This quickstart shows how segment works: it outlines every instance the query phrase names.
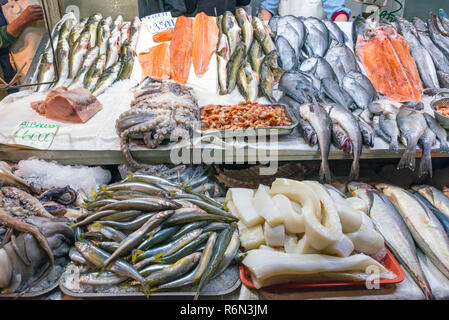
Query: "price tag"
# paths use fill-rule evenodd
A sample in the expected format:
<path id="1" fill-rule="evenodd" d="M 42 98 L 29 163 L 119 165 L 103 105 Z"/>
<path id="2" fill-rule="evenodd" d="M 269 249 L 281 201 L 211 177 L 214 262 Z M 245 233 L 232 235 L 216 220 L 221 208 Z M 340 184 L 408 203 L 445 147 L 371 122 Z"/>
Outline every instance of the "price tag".
<path id="1" fill-rule="evenodd" d="M 152 33 L 156 33 L 169 29 L 174 28 L 175 24 L 174 20 L 172 17 L 171 12 L 162 12 L 164 13 L 159 13 L 155 14 L 145 17 L 149 31 Z"/>
<path id="2" fill-rule="evenodd" d="M 8 140 L 8 145 L 12 145 L 32 148 L 42 150 L 48 150 L 59 128 L 59 125 L 53 124 L 43 123 L 36 121 L 21 121 L 14 130 L 11 134 Z"/>

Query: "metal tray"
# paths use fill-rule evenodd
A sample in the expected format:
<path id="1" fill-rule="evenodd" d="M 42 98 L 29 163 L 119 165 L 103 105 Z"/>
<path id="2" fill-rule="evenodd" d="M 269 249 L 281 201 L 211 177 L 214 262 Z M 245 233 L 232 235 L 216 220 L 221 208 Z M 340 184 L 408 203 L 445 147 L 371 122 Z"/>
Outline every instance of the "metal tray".
<path id="1" fill-rule="evenodd" d="M 200 123 L 195 126 L 194 130 L 195 134 L 205 136 L 211 135 L 216 136 L 220 138 L 227 137 L 243 137 L 264 136 L 273 135 L 277 136 L 281 136 L 290 135 L 294 129 L 298 126 L 298 121 L 292 111 L 286 105 L 277 103 L 278 104 L 265 104 L 265 106 L 275 106 L 283 108 L 293 123 L 289 126 L 285 126 L 264 128 L 239 129 L 235 130 L 223 129 L 224 130 L 211 129 L 203 130 L 202 126 L 201 115 L 200 118 Z M 201 114 L 201 110 L 205 107 L 200 108 L 200 114 Z"/>
<path id="2" fill-rule="evenodd" d="M 117 289 L 117 286 L 97 286 L 81 285 L 85 291 L 69 289 L 65 286 L 65 282 L 71 275 L 68 269 L 74 264 L 69 264 L 60 278 L 59 283 L 60 290 L 67 296 L 79 298 L 116 298 L 137 297 L 145 298 L 145 296 L 139 287 Z M 229 294 L 233 292 L 240 287 L 241 283 L 239 275 L 239 268 L 237 264 L 230 266 L 223 274 L 209 282 L 205 287 L 200 296 L 221 296 Z M 173 297 L 186 296 L 195 296 L 197 287 L 187 286 L 186 287 L 178 288 L 177 291 L 168 291 L 153 293 L 149 296 L 169 296 Z"/>

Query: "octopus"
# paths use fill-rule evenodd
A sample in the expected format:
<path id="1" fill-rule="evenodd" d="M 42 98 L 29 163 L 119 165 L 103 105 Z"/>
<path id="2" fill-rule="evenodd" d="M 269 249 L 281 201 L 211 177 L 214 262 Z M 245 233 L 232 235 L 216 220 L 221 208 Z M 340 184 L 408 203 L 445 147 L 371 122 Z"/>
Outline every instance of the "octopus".
<path id="1" fill-rule="evenodd" d="M 138 162 L 132 157 L 130 149 L 130 143 L 133 142 L 151 149 L 157 148 L 165 140 L 169 139 L 174 142 L 178 142 L 179 139 L 188 140 L 194 123 L 199 120 L 199 111 L 196 99 L 191 88 L 187 86 L 175 83 L 171 81 L 155 82 L 149 82 L 145 79 L 142 84 L 134 90 L 134 99 L 131 105 L 131 109 L 126 111 L 120 115 L 116 123 L 116 129 L 121 141 L 121 149 L 126 159 L 130 165 L 135 170 L 148 168 L 148 166 Z"/>

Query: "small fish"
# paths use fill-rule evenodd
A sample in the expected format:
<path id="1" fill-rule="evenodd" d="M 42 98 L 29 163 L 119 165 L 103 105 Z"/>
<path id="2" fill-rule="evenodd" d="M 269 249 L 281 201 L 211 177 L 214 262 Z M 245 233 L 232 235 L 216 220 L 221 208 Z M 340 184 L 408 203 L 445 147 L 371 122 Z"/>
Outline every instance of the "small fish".
<path id="1" fill-rule="evenodd" d="M 98 96 L 105 92 L 109 87 L 117 81 L 120 72 L 122 68 L 122 63 L 118 61 L 110 67 L 104 71 L 104 72 L 100 77 L 95 88 L 92 92 L 93 96 Z"/>
<path id="2" fill-rule="evenodd" d="M 101 75 L 102 75 L 105 69 L 106 63 L 106 55 L 100 55 L 97 59 L 91 66 L 88 70 L 84 78 L 83 86 L 87 89 L 92 92 L 95 88 Z"/>
<path id="3" fill-rule="evenodd" d="M 58 42 L 58 46 L 56 52 L 56 58 L 58 62 L 59 72 L 59 78 L 58 82 L 53 86 L 57 87 L 63 85 L 69 76 L 69 68 L 70 68 L 68 59 L 70 54 L 70 48 L 68 42 L 65 38 L 61 38 Z"/>
<path id="4" fill-rule="evenodd" d="M 91 36 L 89 32 L 84 31 L 80 36 L 70 53 L 70 57 L 69 62 L 70 67 L 69 78 L 72 79 L 76 76 L 82 65 L 84 57 L 88 51 L 90 38 Z"/>
<path id="5" fill-rule="evenodd" d="M 258 74 L 253 71 L 250 66 L 249 62 L 244 62 L 241 66 L 237 76 L 237 82 L 239 90 L 242 95 L 245 99 L 245 100 L 254 101 L 257 99 L 259 93 L 258 89 L 259 87 Z"/>
<path id="6" fill-rule="evenodd" d="M 265 55 L 261 46 L 259 42 L 257 41 L 253 41 L 248 53 L 248 59 L 250 63 L 253 70 L 258 74 L 260 74 L 261 70 L 261 65 L 265 56 Z"/>
<path id="7" fill-rule="evenodd" d="M 219 94 L 224 95 L 228 93 L 228 88 L 227 90 L 228 82 L 228 73 L 227 69 L 228 63 L 230 59 L 230 50 L 228 40 L 225 34 L 222 34 L 219 39 L 217 50 L 217 70 L 218 74 Z"/>
<path id="8" fill-rule="evenodd" d="M 223 15 L 222 22 L 222 29 L 223 33 L 227 36 L 228 40 L 230 53 L 231 57 L 235 54 L 234 53 L 241 41 L 241 30 L 234 15 L 230 11 L 226 11 Z M 246 51 L 245 44 L 241 44 L 245 53 Z"/>
<path id="9" fill-rule="evenodd" d="M 121 35 L 120 32 L 113 32 L 108 41 L 108 47 L 106 63 L 105 67 L 106 69 L 110 67 L 119 60 L 119 47 L 121 47 L 120 43 L 120 39 Z"/>
<path id="10" fill-rule="evenodd" d="M 82 67 L 68 88 L 72 88 L 83 87 L 84 82 L 86 75 L 94 63 L 98 58 L 99 54 L 99 50 L 98 46 L 93 48 L 89 49 L 84 60 Z"/>
<path id="11" fill-rule="evenodd" d="M 254 32 L 253 27 L 251 23 L 251 19 L 247 12 L 242 8 L 238 8 L 236 11 L 236 18 L 237 22 L 241 29 L 242 40 L 245 45 L 246 49 L 246 53 L 247 55 L 250 48 L 250 47 L 253 42 L 254 36 Z"/>
<path id="12" fill-rule="evenodd" d="M 236 86 L 238 75 L 240 68 L 244 61 L 245 53 L 245 48 L 243 44 L 239 44 L 235 49 L 228 63 L 227 67 L 228 75 L 227 73 L 228 82 L 227 87 L 228 93 L 232 92 Z"/>

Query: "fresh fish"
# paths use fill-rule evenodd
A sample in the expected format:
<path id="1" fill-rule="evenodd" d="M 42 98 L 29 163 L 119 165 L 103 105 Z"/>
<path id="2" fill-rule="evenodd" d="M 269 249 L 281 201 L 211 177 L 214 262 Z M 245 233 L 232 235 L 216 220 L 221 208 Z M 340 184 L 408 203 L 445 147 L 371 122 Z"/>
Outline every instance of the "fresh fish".
<path id="1" fill-rule="evenodd" d="M 266 35 L 264 39 L 261 41 L 261 45 L 264 52 L 267 55 L 271 52 L 275 50 L 276 50 L 276 46 L 272 39 L 270 35 Z"/>
<path id="2" fill-rule="evenodd" d="M 70 58 L 69 63 L 70 69 L 69 74 L 69 78 L 72 79 L 74 78 L 82 66 L 84 57 L 88 51 L 89 41 L 91 36 L 89 32 L 83 32 L 80 36 L 75 45 L 70 53 Z"/>
<path id="3" fill-rule="evenodd" d="M 58 42 L 58 46 L 56 50 L 56 58 L 58 62 L 59 79 L 58 81 L 54 86 L 54 87 L 58 87 L 65 84 L 65 83 L 69 76 L 69 63 L 68 59 L 70 54 L 70 48 L 68 42 L 65 38 L 61 38 Z"/>
<path id="4" fill-rule="evenodd" d="M 140 182 L 122 182 L 124 183 L 120 183 L 108 186 L 104 188 L 104 192 L 127 191 L 136 191 L 148 194 L 148 195 L 157 196 L 168 197 L 168 193 L 162 189 L 158 187 L 144 183 Z"/>
<path id="5" fill-rule="evenodd" d="M 406 143 L 406 149 L 398 165 L 398 169 L 406 167 L 414 171 L 415 167 L 415 162 L 416 148 L 418 141 L 424 133 L 427 127 L 426 121 L 423 115 L 413 110 L 409 109 L 405 107 L 401 107 L 397 115 L 397 122 L 401 133 L 401 137 Z"/>
<path id="6" fill-rule="evenodd" d="M 265 54 L 267 55 L 274 50 L 276 50 L 276 48 L 275 44 L 272 39 L 270 33 L 265 24 L 259 17 L 253 17 L 252 20 L 252 24 L 254 31 L 254 36 L 257 41 L 259 41 L 262 47 Z"/>
<path id="7" fill-rule="evenodd" d="M 222 24 L 222 29 L 223 33 L 227 36 L 230 50 L 230 54 L 232 57 L 241 42 L 241 30 L 234 15 L 230 11 L 226 11 L 223 15 Z M 247 49 L 243 43 L 244 53 Z M 232 90 L 228 91 L 231 92 Z"/>
<path id="8" fill-rule="evenodd" d="M 440 142 L 440 152 L 445 152 L 449 153 L 449 147 L 447 139 L 447 131 L 442 127 L 441 126 L 437 120 L 429 114 L 424 112 L 424 116 L 429 129 L 431 129 L 436 136 Z"/>
<path id="9" fill-rule="evenodd" d="M 111 21 L 105 19 L 103 20 L 102 20 L 98 26 L 96 38 L 97 40 L 97 46 L 100 50 L 100 54 L 106 54 L 108 49 L 108 41 L 111 35 Z"/>
<path id="10" fill-rule="evenodd" d="M 120 201 L 116 201 L 108 204 L 103 207 L 102 206 L 102 210 L 140 210 L 148 212 L 176 209 L 180 207 L 180 205 L 170 200 L 157 197 L 150 197 L 144 198 L 137 198 L 128 200 Z"/>
<path id="11" fill-rule="evenodd" d="M 131 47 L 131 48 L 134 52 L 136 50 L 140 32 L 142 22 L 141 21 L 139 17 L 135 17 L 131 25 L 130 36 L 130 40 L 129 40 Z"/>
<path id="12" fill-rule="evenodd" d="M 436 46 L 444 53 L 446 57 L 449 57 L 449 37 L 445 36 L 440 32 L 444 29 L 436 15 L 431 13 L 429 18 L 428 21 L 429 33 L 431 38 Z"/>
<path id="13" fill-rule="evenodd" d="M 285 73 L 284 73 L 280 80 L 279 85 L 279 89 L 283 91 L 287 95 L 294 99 L 300 103 L 308 103 L 312 101 L 310 96 L 318 96 L 318 93 L 309 78 L 308 78 L 303 74 L 299 72 L 295 71 L 290 71 Z M 264 82 L 264 77 L 261 77 L 261 81 Z"/>
<path id="14" fill-rule="evenodd" d="M 437 71 L 437 76 L 441 87 L 444 88 L 449 89 L 449 73 L 446 73 L 441 71 Z"/>
<path id="15" fill-rule="evenodd" d="M 428 30 L 427 23 L 416 17 L 412 19 L 417 32 L 418 38 L 423 47 L 427 49 L 428 52 L 431 56 L 435 66 L 437 70 L 447 73 L 449 73 L 449 59 L 435 44 L 430 37 Z"/>
<path id="16" fill-rule="evenodd" d="M 358 64 L 354 55 L 350 48 L 343 44 L 335 44 L 330 47 L 328 51 L 324 57 L 327 61 L 332 67 L 337 77 L 340 84 L 342 83 L 343 77 L 351 71 L 360 71 Z"/>
<path id="17" fill-rule="evenodd" d="M 352 70 L 347 73 L 342 79 L 341 87 L 349 94 L 357 106 L 362 109 L 366 109 L 371 102 L 375 99 L 376 95 L 376 91 L 368 78 L 364 75 L 358 71 Z"/>
<path id="18" fill-rule="evenodd" d="M 131 23 L 129 22 L 124 22 L 120 30 L 121 35 L 120 36 L 120 47 L 125 43 L 130 41 Z"/>
<path id="19" fill-rule="evenodd" d="M 350 95 L 343 89 L 339 86 L 338 82 L 329 78 L 325 78 L 321 80 L 321 88 L 323 93 L 324 93 L 331 99 L 336 103 L 344 107 L 349 110 L 354 110 L 354 102 Z"/>
<path id="20" fill-rule="evenodd" d="M 156 264 L 154 265 L 150 265 L 143 269 L 138 272 L 144 277 L 147 277 L 152 273 L 159 271 L 171 265 L 167 264 Z"/>
<path id="21" fill-rule="evenodd" d="M 122 64 L 121 69 L 118 75 L 118 80 L 125 80 L 130 78 L 133 69 L 134 63 L 134 53 L 131 47 L 131 43 L 125 43 L 121 48 L 120 60 Z"/>
<path id="22" fill-rule="evenodd" d="M 362 152 L 363 145 L 361 131 L 360 133 L 359 123 L 353 114 L 345 108 L 337 104 L 328 104 L 323 107 L 329 115 L 331 119 L 333 124 L 339 125 L 348 135 L 352 145 L 352 151 L 354 159 L 352 164 L 351 171 L 349 177 L 349 181 L 357 180 L 359 175 L 359 166 L 360 156 Z"/>
<path id="23" fill-rule="evenodd" d="M 120 39 L 121 35 L 120 32 L 113 32 L 111 36 L 108 41 L 108 48 L 107 55 L 106 64 L 105 68 L 107 69 L 110 67 L 119 60 L 119 47 Z"/>
<path id="24" fill-rule="evenodd" d="M 359 123 L 360 130 L 362 135 L 363 143 L 366 146 L 370 147 L 374 147 L 375 137 L 375 132 L 371 125 L 367 122 L 361 117 L 356 115 L 354 115 L 357 119 Z"/>
<path id="25" fill-rule="evenodd" d="M 48 49 L 44 52 L 42 60 L 39 66 L 37 74 L 37 79 L 38 83 L 44 83 L 51 82 L 55 80 L 55 70 L 53 62 L 53 51 Z M 41 85 L 36 87 L 36 91 L 38 92 L 42 92 L 47 90 L 50 86 L 50 84 L 44 84 L 46 85 Z"/>
<path id="26" fill-rule="evenodd" d="M 241 242 L 240 242 L 238 230 L 236 230 L 232 236 L 231 240 L 225 252 L 224 253 L 223 258 L 212 277 L 212 279 L 222 274 L 234 260 L 239 250 Z"/>
<path id="27" fill-rule="evenodd" d="M 84 26 L 79 24 L 73 27 L 68 38 L 68 41 L 71 48 L 73 47 L 84 29 Z"/>
<path id="28" fill-rule="evenodd" d="M 399 32 L 404 36 L 408 43 L 410 47 L 410 52 L 414 59 L 418 68 L 421 79 L 425 88 L 439 88 L 438 80 L 434 63 L 430 54 L 424 46 L 422 46 L 418 39 L 417 31 L 411 23 L 404 19 L 398 16 L 395 17 L 399 27 Z"/>
<path id="29" fill-rule="evenodd" d="M 218 221 L 224 222 L 223 221 L 231 222 L 236 220 L 235 218 L 228 216 L 221 215 L 217 214 L 210 214 L 200 209 L 186 208 L 183 208 L 176 210 L 175 215 L 167 220 L 166 223 L 168 225 L 175 225 L 188 223 L 200 221 L 207 221 L 211 222 Z"/>
<path id="30" fill-rule="evenodd" d="M 119 246 L 120 245 L 118 242 L 112 241 L 105 241 L 101 242 L 97 242 L 96 245 L 101 249 L 107 252 L 112 254 Z"/>
<path id="31" fill-rule="evenodd" d="M 303 21 L 296 17 L 291 15 L 287 15 L 280 18 L 277 28 L 281 27 L 283 25 L 287 24 L 294 28 L 297 35 L 298 35 L 299 41 L 299 47 L 300 51 L 299 52 L 298 59 L 304 59 L 303 55 L 301 51 L 303 47 L 305 41 L 306 35 L 306 29 L 304 25 Z"/>
<path id="32" fill-rule="evenodd" d="M 347 154 L 351 154 L 353 150 L 352 145 L 351 139 L 347 133 L 339 124 L 333 123 L 332 126 L 332 140 L 335 146 Z"/>
<path id="33" fill-rule="evenodd" d="M 280 20 L 282 21 L 278 25 L 278 29 L 275 41 L 277 45 L 278 39 L 279 37 L 283 37 L 288 42 L 295 53 L 295 59 L 298 60 L 302 60 L 303 58 L 301 51 L 302 45 L 300 36 L 295 30 L 288 22 L 284 23 L 282 23 L 282 22 L 286 20 Z M 281 53 L 278 48 L 278 53 L 281 54 Z"/>
<path id="34" fill-rule="evenodd" d="M 155 215 L 154 211 L 149 213 L 143 214 L 133 220 L 128 222 L 108 221 L 103 221 L 99 223 L 103 226 L 108 226 L 113 228 L 127 231 L 131 231 L 135 230 L 139 228 L 150 218 Z"/>
<path id="35" fill-rule="evenodd" d="M 89 43 L 89 47 L 95 47 L 97 44 L 97 31 L 100 21 L 100 20 L 86 24 L 86 25 L 82 33 L 86 33 L 85 32 L 90 34 Z"/>
<path id="36" fill-rule="evenodd" d="M 115 275 L 117 274 L 110 272 L 104 272 L 102 273 L 96 272 L 93 273 L 83 274 L 79 276 L 79 283 L 87 285 L 91 285 L 95 286 L 97 285 L 101 286 L 106 285 L 116 285 L 126 281 L 127 277 Z"/>
<path id="37" fill-rule="evenodd" d="M 103 236 L 110 240 L 120 243 L 126 238 L 126 234 L 125 234 L 122 232 L 110 227 L 102 227 L 99 231 Z"/>
<path id="38" fill-rule="evenodd" d="M 360 188 L 363 193 L 365 193 L 365 197 L 357 196 L 363 200 L 368 197 L 369 201 L 369 215 L 376 229 L 383 237 L 388 247 L 399 261 L 406 269 L 423 292 L 427 299 L 432 299 L 432 293 L 428 282 L 424 274 L 416 254 L 416 248 L 412 236 L 400 214 L 395 207 L 385 195 L 369 186 L 366 188 Z"/>
<path id="39" fill-rule="evenodd" d="M 181 227 L 179 226 L 175 226 L 171 227 L 165 228 L 154 234 L 151 238 L 147 239 L 140 244 L 137 248 L 137 250 L 145 251 L 160 243 L 161 243 L 170 238 L 178 232 Z"/>
<path id="40" fill-rule="evenodd" d="M 382 191 L 396 207 L 401 215 L 412 234 L 414 239 L 418 245 L 431 260 L 436 267 L 447 277 L 449 277 L 449 238 L 440 222 L 430 210 L 425 205 L 409 192 L 398 187 L 383 184 L 379 184 L 375 186 Z"/>
<path id="41" fill-rule="evenodd" d="M 100 13 L 96 13 L 89 16 L 89 17 L 86 23 L 85 24 L 86 26 L 91 24 L 97 22 L 101 21 L 103 18 L 102 14 Z"/>
<path id="42" fill-rule="evenodd" d="M 277 35 L 275 43 L 276 47 L 279 57 L 279 64 L 281 68 L 287 71 L 291 70 L 296 68 L 298 61 L 295 51 L 290 44 L 288 40 L 281 35 Z"/>
<path id="43" fill-rule="evenodd" d="M 419 199 L 424 205 L 428 207 L 437 218 L 440 222 L 445 230 L 446 234 L 448 234 L 449 236 L 449 218 L 440 211 L 434 206 L 425 198 L 419 193 L 415 191 L 411 190 L 408 190 L 413 193 L 413 195 Z"/>
<path id="44" fill-rule="evenodd" d="M 419 177 L 428 177 L 432 178 L 432 165 L 431 152 L 432 148 L 436 141 L 436 136 L 431 129 L 427 128 L 426 129 L 423 134 L 420 138 L 418 142 L 422 150 L 422 156 L 420 162 Z"/>
<path id="45" fill-rule="evenodd" d="M 99 50 L 100 51 L 98 47 L 93 47 L 95 48 L 92 48 L 88 51 L 84 60 L 82 68 L 80 70 L 68 88 L 72 88 L 83 87 L 85 78 L 87 73 L 94 63 L 98 58 L 99 54 Z"/>
<path id="46" fill-rule="evenodd" d="M 62 24 L 59 31 L 58 41 L 62 39 L 67 40 L 68 40 L 70 33 L 72 29 L 75 25 L 77 20 L 70 18 L 66 20 L 62 23 Z"/>
<path id="47" fill-rule="evenodd" d="M 277 34 L 277 27 L 279 20 L 280 22 L 281 16 L 279 15 L 275 15 L 271 17 L 268 24 L 273 33 Z"/>
<path id="48" fill-rule="evenodd" d="M 197 222 L 189 223 L 183 226 L 182 227 L 177 233 L 175 233 L 171 239 L 174 240 L 178 239 L 189 232 L 199 228 L 202 228 L 209 224 L 209 222 L 207 221 L 201 221 Z"/>
<path id="49" fill-rule="evenodd" d="M 321 153 L 320 180 L 326 183 L 330 183 L 331 179 L 331 174 L 328 162 L 328 158 L 330 149 L 332 128 L 332 121 L 327 113 L 318 103 L 314 102 L 314 103 L 305 104 L 300 106 L 299 110 L 299 114 L 303 120 L 308 122 L 316 133 L 319 142 L 319 146 Z"/>
<path id="50" fill-rule="evenodd" d="M 437 17 L 439 18 L 439 20 L 442 25 L 444 29 L 444 32 L 449 33 L 449 20 L 446 14 L 446 16 L 441 15 Z"/>
<path id="51" fill-rule="evenodd" d="M 371 114 L 375 115 L 379 115 L 383 114 L 385 115 L 389 114 L 393 116 L 396 116 L 400 109 L 396 106 L 393 104 L 386 101 L 374 101 L 368 105 L 368 110 Z"/>
<path id="52" fill-rule="evenodd" d="M 162 262 L 163 263 L 174 263 L 183 257 L 193 253 L 197 251 L 199 251 L 199 249 L 208 239 L 211 236 L 212 232 L 204 232 L 203 230 L 203 233 L 195 239 L 188 243 L 184 246 L 175 252 L 168 255 L 164 255 L 164 256 L 157 259 L 158 263 Z M 224 229 L 224 228 L 220 230 L 220 231 Z"/>
<path id="53" fill-rule="evenodd" d="M 392 115 L 388 114 L 385 115 L 383 114 L 379 116 L 379 127 L 389 139 L 389 144 L 390 142 L 389 149 L 390 151 L 397 152 L 399 151 L 399 145 L 400 131 L 398 127 L 396 119 L 396 115 Z"/>
<path id="54" fill-rule="evenodd" d="M 353 47 L 354 53 L 356 50 L 356 46 L 359 35 L 363 35 L 365 33 L 366 29 L 366 20 L 360 15 L 358 15 L 353 22 L 352 27 L 352 37 Z"/>
<path id="55" fill-rule="evenodd" d="M 261 65 L 265 56 L 265 55 L 261 46 L 259 42 L 257 41 L 253 41 L 248 53 L 248 59 L 250 63 L 253 70 L 258 74 L 260 74 L 261 70 Z"/>
<path id="56" fill-rule="evenodd" d="M 245 56 L 245 49 L 244 44 L 239 44 L 235 49 L 228 63 L 227 68 L 227 72 L 228 84 L 227 82 L 228 93 L 231 93 L 234 89 L 236 85 L 239 71 L 241 66 L 244 62 Z"/>
<path id="57" fill-rule="evenodd" d="M 242 95 L 245 99 L 245 100 L 254 101 L 257 99 L 259 91 L 258 90 L 259 87 L 258 74 L 252 70 L 250 64 L 246 60 L 241 66 L 237 76 L 237 82 L 239 90 Z"/>
<path id="58" fill-rule="evenodd" d="M 432 186 L 426 185 L 416 185 L 411 188 L 416 191 L 427 200 L 442 213 L 449 219 L 449 199 L 443 192 L 436 188 Z"/>
<path id="59" fill-rule="evenodd" d="M 320 57 L 313 57 L 307 59 L 302 62 L 300 68 L 299 66 L 299 71 L 306 73 L 311 74 L 315 76 L 320 80 L 327 78 L 331 79 L 336 80 L 336 76 L 332 68 L 328 62 L 324 59 Z"/>
<path id="60" fill-rule="evenodd" d="M 329 35 L 330 39 L 332 39 L 341 44 L 344 44 L 346 41 L 347 37 L 346 35 L 339 27 L 335 22 L 328 20 L 323 20 L 323 22 L 326 26 L 329 31 Z"/>
<path id="61" fill-rule="evenodd" d="M 88 70 L 84 78 L 83 84 L 84 88 L 86 88 L 90 91 L 92 92 L 95 88 L 101 75 L 102 75 L 105 69 L 106 61 L 106 55 L 100 55 L 97 59 L 91 66 Z"/>
<path id="62" fill-rule="evenodd" d="M 306 36 L 304 46 L 309 57 L 313 56 L 317 56 L 324 57 L 329 47 L 329 32 L 325 25 L 319 20 L 311 18 L 308 18 L 303 21 L 306 29 Z M 320 26 L 324 26 L 324 29 Z"/>
<path id="63" fill-rule="evenodd" d="M 116 31 L 120 31 L 121 28 L 123 24 L 124 20 L 122 16 L 120 15 L 118 15 L 114 21 L 113 23 L 113 27 L 112 31 L 114 32 Z"/>
<path id="64" fill-rule="evenodd" d="M 253 27 L 251 23 L 251 19 L 247 12 L 242 8 L 238 8 L 236 11 L 236 18 L 237 22 L 241 29 L 242 40 L 245 45 L 246 50 L 246 54 L 248 54 L 248 52 L 253 41 L 254 37 L 254 32 Z"/>
<path id="65" fill-rule="evenodd" d="M 111 85 L 117 81 L 120 72 L 122 68 L 122 63 L 120 62 L 116 62 L 116 63 L 104 71 L 104 72 L 100 77 L 96 86 L 92 93 L 94 96 L 98 96 L 105 92 Z"/>

